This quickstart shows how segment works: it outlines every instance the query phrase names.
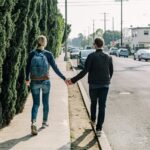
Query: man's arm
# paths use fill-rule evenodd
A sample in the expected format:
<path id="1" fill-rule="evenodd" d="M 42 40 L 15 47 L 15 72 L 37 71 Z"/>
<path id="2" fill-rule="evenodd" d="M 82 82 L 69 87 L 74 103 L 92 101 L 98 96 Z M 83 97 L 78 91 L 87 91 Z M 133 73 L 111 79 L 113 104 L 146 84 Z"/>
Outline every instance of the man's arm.
<path id="1" fill-rule="evenodd" d="M 70 82 L 75 83 L 76 82 L 85 76 L 88 71 L 89 73 L 90 67 L 91 69 L 92 60 L 91 56 L 93 55 L 89 55 L 86 60 L 84 69 L 83 70 L 78 73 L 80 74 L 78 74 L 70 80 L 72 81 Z"/>
<path id="2" fill-rule="evenodd" d="M 113 61 L 111 56 L 110 58 L 109 65 L 110 77 L 111 78 L 112 78 L 113 72 Z"/>

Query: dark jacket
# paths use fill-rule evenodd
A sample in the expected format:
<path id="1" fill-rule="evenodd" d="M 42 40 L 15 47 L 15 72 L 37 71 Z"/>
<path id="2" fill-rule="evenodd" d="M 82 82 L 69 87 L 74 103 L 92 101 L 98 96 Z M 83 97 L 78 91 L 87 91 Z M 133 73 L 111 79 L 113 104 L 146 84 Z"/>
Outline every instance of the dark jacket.
<path id="1" fill-rule="evenodd" d="M 38 49 L 36 51 L 40 53 L 43 52 L 45 56 L 46 56 L 48 61 L 50 65 L 58 76 L 64 80 L 66 79 L 63 75 L 58 68 L 56 64 L 52 53 L 46 50 L 42 50 Z M 35 53 L 35 50 L 34 50 L 30 52 L 29 55 L 27 62 L 26 71 L 26 81 L 28 81 L 29 80 L 30 70 L 31 61 Z"/>
<path id="2" fill-rule="evenodd" d="M 86 75 L 86 73 L 90 73 L 88 75 L 88 83 L 91 84 L 107 85 L 110 84 L 110 80 L 113 74 L 113 68 L 112 57 L 104 53 L 103 53 L 102 49 L 97 49 L 96 52 L 94 52 L 89 55 L 88 56 L 86 60 L 84 69 L 77 75 L 70 80 L 74 83 L 76 82 Z"/>

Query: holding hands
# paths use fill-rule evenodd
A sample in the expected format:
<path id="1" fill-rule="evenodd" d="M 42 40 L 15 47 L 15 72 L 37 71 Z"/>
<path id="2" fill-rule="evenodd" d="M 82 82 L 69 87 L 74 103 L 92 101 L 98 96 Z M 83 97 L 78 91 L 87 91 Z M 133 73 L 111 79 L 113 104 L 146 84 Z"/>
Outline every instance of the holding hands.
<path id="1" fill-rule="evenodd" d="M 66 78 L 65 83 L 68 85 L 66 86 L 71 85 L 73 84 L 71 80 L 72 79 L 67 79 Z"/>
<path id="2" fill-rule="evenodd" d="M 30 81 L 28 79 L 26 82 L 27 87 L 28 86 L 30 85 Z"/>

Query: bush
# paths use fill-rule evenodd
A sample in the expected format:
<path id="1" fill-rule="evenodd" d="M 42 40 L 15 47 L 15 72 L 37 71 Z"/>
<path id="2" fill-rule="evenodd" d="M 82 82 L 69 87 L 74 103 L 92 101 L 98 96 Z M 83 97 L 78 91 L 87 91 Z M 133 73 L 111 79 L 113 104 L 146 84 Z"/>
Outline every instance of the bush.
<path id="1" fill-rule="evenodd" d="M 26 61 L 29 53 L 35 46 L 35 40 L 39 34 L 43 34 L 47 36 L 49 42 L 47 48 L 53 52 L 55 56 L 58 56 L 64 30 L 64 21 L 61 15 L 57 13 L 57 0 L 46 0 L 42 1 L 36 0 L 33 1 L 29 0 L 0 0 L 0 127 L 3 127 L 9 124 L 15 114 L 22 112 L 25 104 L 28 93 L 28 90 L 25 84 L 25 73 Z"/>

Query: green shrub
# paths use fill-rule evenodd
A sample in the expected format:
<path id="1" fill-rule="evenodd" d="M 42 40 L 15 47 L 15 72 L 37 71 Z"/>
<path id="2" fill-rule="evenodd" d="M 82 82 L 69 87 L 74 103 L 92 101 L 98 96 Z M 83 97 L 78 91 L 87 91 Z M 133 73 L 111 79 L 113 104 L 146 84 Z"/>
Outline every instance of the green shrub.
<path id="1" fill-rule="evenodd" d="M 37 0 L 32 1 L 30 0 L 0 0 L 0 128 L 9 124 L 12 119 L 16 113 L 20 113 L 23 109 L 25 104 L 28 93 L 28 90 L 25 84 L 25 77 L 26 79 L 25 73 L 26 61 L 29 53 L 35 46 L 35 42 L 38 35 L 41 34 L 46 35 L 48 39 L 48 44 L 47 49 L 53 52 L 55 57 L 59 55 L 61 43 L 64 32 L 64 21 L 62 15 L 58 13 L 57 4 L 57 0 L 43 0 L 45 1 Z"/>

